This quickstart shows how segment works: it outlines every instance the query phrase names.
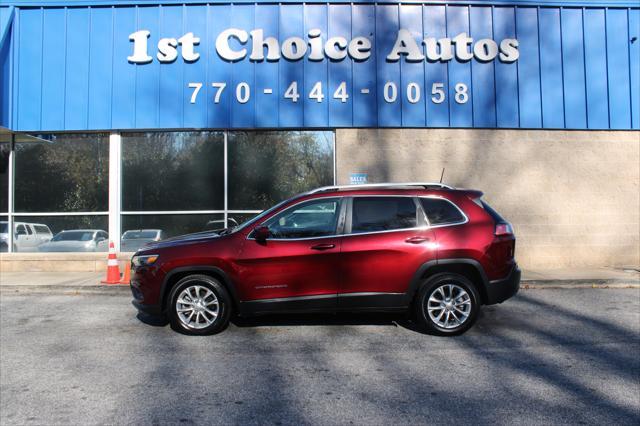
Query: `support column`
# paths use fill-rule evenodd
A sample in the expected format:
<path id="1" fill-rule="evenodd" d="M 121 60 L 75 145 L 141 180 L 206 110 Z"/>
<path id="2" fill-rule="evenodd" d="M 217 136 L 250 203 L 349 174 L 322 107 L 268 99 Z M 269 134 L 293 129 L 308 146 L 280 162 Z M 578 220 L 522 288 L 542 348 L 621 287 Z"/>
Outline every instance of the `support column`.
<path id="1" fill-rule="evenodd" d="M 227 228 L 229 226 L 228 223 L 228 131 L 224 131 L 224 152 L 223 156 L 224 162 L 224 219 L 224 228 Z"/>
<path id="2" fill-rule="evenodd" d="M 7 250 L 9 253 L 13 252 L 14 240 L 14 217 L 13 219 L 14 206 L 15 168 L 15 136 L 13 133 L 11 137 L 8 166 L 8 216 L 7 218 L 8 222 L 7 226 L 8 236 L 7 244 L 8 244 Z"/>
<path id="3" fill-rule="evenodd" d="M 109 227 L 108 231 L 110 240 L 114 242 L 116 252 L 120 252 L 121 218 L 120 214 L 121 210 L 121 135 L 118 133 L 111 133 L 109 139 Z"/>

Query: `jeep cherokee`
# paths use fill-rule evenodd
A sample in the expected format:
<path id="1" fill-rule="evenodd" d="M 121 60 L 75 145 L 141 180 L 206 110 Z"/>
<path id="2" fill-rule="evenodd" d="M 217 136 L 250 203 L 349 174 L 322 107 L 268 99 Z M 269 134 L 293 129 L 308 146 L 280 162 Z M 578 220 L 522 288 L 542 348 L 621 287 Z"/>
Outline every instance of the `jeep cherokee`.
<path id="1" fill-rule="evenodd" d="M 213 334 L 225 328 L 232 313 L 244 316 L 276 312 L 409 311 L 427 332 L 440 335 L 456 335 L 468 330 L 476 321 L 481 305 L 501 303 L 515 294 L 519 289 L 520 273 L 514 258 L 515 238 L 511 225 L 485 202 L 480 191 L 457 189 L 440 183 L 406 183 L 323 187 L 282 202 L 241 225 L 215 233 L 205 232 L 154 242 L 140 249 L 133 257 L 131 287 L 135 305 L 140 311 L 168 317 L 174 329 L 189 334 Z"/>

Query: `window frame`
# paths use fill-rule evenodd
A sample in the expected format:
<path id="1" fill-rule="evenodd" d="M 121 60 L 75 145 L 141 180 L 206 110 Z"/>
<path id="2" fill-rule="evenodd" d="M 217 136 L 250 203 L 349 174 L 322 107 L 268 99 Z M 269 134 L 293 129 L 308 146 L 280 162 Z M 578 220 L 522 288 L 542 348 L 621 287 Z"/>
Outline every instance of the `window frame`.
<path id="1" fill-rule="evenodd" d="M 417 203 L 427 224 L 430 229 L 437 228 L 445 227 L 462 225 L 468 223 L 469 219 L 465 212 L 460 208 L 457 204 L 445 197 L 434 195 L 417 196 L 416 199 Z M 429 220 L 427 213 L 423 207 L 420 200 L 421 198 L 439 199 L 447 202 L 455 207 L 459 211 L 462 216 L 464 220 L 459 222 L 455 222 L 443 224 L 432 225 Z"/>

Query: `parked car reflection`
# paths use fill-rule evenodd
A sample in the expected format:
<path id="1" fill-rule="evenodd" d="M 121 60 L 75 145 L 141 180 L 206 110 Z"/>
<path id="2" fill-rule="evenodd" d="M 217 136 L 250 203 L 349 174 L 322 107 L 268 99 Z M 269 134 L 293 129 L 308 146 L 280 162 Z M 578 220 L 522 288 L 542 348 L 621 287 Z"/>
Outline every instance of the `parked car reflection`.
<path id="1" fill-rule="evenodd" d="M 218 232 L 223 230 L 226 228 L 224 219 L 220 219 L 218 220 L 210 220 L 205 224 L 204 231 L 209 231 Z M 227 227 L 232 228 L 238 226 L 238 222 L 230 216 L 227 220 Z"/>
<path id="2" fill-rule="evenodd" d="M 90 229 L 81 229 L 77 230 L 69 230 L 63 231 L 57 234 L 48 242 L 43 244 L 38 247 L 39 251 L 44 252 L 104 252 L 108 250 L 108 233 L 102 230 Z"/>
<path id="3" fill-rule="evenodd" d="M 13 252 L 36 251 L 38 246 L 49 241 L 53 236 L 51 231 L 47 225 L 38 223 L 14 222 Z M 9 243 L 8 221 L 0 221 L 0 252 L 7 252 Z"/>
<path id="4" fill-rule="evenodd" d="M 163 230 L 158 229 L 143 229 L 139 230 L 128 230 L 122 235 L 121 242 L 121 251 L 126 252 L 134 252 L 148 243 L 161 240 L 165 238 Z"/>

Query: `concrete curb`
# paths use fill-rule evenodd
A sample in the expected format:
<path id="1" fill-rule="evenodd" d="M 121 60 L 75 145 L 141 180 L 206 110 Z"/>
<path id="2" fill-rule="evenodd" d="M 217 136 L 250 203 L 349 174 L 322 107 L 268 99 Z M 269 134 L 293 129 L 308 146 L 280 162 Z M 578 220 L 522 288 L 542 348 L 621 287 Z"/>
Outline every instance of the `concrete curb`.
<path id="1" fill-rule="evenodd" d="M 565 288 L 640 288 L 640 280 L 634 279 L 624 279 L 617 278 L 613 279 L 562 279 L 558 280 L 548 279 L 525 279 L 521 280 L 521 288 L 554 288 L 558 287 Z"/>
<path id="2" fill-rule="evenodd" d="M 36 293 L 56 295 L 64 294 L 67 295 L 93 294 L 116 295 L 124 293 L 130 293 L 130 287 L 127 285 L 105 285 L 98 284 L 94 285 L 85 285 L 81 286 L 67 285 L 12 285 L 0 286 L 0 293 Z"/>
<path id="3" fill-rule="evenodd" d="M 640 289 L 640 284 L 636 283 L 593 283 L 589 284 L 571 283 L 572 282 L 566 283 L 559 282 L 552 283 L 522 282 L 520 288 L 521 290 L 536 289 L 630 289 L 628 288 L 636 289 Z"/>

